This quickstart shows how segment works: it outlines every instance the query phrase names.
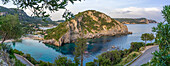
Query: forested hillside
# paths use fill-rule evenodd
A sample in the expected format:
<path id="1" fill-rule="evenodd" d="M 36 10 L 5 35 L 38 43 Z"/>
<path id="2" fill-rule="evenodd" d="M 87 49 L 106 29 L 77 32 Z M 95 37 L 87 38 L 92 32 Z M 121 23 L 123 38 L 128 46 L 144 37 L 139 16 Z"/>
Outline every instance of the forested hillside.
<path id="1" fill-rule="evenodd" d="M 50 24 L 57 24 L 54 22 L 49 18 L 48 18 L 45 20 L 49 22 L 45 22 L 41 19 L 43 18 L 35 17 L 28 16 L 23 10 L 22 10 L 14 8 L 7 8 L 0 6 L 0 15 L 11 14 L 11 15 L 18 14 L 20 22 L 27 23 L 28 23 L 32 24 L 30 23 L 39 24 L 45 25 Z"/>

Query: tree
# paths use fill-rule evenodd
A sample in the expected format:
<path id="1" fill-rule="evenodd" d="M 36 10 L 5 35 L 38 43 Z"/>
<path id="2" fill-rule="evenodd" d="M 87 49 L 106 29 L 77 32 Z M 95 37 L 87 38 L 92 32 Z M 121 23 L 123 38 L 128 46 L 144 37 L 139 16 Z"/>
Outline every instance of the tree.
<path id="1" fill-rule="evenodd" d="M 150 35 L 149 33 L 149 42 L 150 40 L 152 44 L 153 39 L 155 38 L 152 32 Z"/>
<path id="2" fill-rule="evenodd" d="M 108 51 L 104 53 L 103 53 L 100 55 L 98 57 L 99 66 L 113 66 L 118 63 L 120 62 L 122 57 L 121 58 L 122 53 L 121 52 L 117 50 L 112 50 L 114 51 Z"/>
<path id="3" fill-rule="evenodd" d="M 4 16 L 1 16 L 0 18 L 0 22 L 2 22 L 0 30 L 0 34 L 2 37 L 2 43 L 1 41 L 2 45 L 4 41 L 8 39 L 17 39 L 21 37 L 23 33 L 22 34 L 22 29 L 20 24 L 19 21 L 18 16 L 16 15 L 8 15 Z"/>
<path id="4" fill-rule="evenodd" d="M 166 7 L 165 5 L 162 11 L 165 21 L 161 23 L 158 24 L 157 27 L 153 27 L 153 32 L 156 32 L 156 37 L 155 41 L 158 45 L 159 43 L 159 51 L 154 52 L 153 55 L 154 55 L 151 61 L 150 65 L 155 66 L 170 66 L 170 60 L 169 62 L 170 58 L 170 53 L 169 55 L 170 51 L 170 5 L 166 5 Z M 169 23 L 163 23 L 167 21 Z"/>
<path id="5" fill-rule="evenodd" d="M 55 63 L 54 61 L 55 66 L 75 66 L 74 62 L 73 64 L 72 62 L 69 58 L 68 60 L 67 57 L 58 56 L 55 61 Z"/>
<path id="6" fill-rule="evenodd" d="M 49 17 L 50 16 L 46 11 L 48 10 L 52 12 L 58 11 L 60 9 L 67 9 L 65 7 L 67 6 L 70 1 L 73 5 L 75 1 L 83 1 L 81 0 L 1 0 L 3 4 L 6 4 L 10 2 L 14 2 L 12 3 L 18 7 L 18 8 L 23 9 L 29 9 L 34 13 L 32 14 L 39 17 L 43 17 L 44 18 L 45 17 Z"/>
<path id="7" fill-rule="evenodd" d="M 96 66 L 94 62 L 89 62 L 85 64 L 87 65 L 85 66 Z"/>
<path id="8" fill-rule="evenodd" d="M 76 64 L 79 64 L 79 59 L 81 56 L 81 66 L 83 66 L 83 62 L 84 52 L 85 52 L 87 48 L 87 43 L 86 45 L 87 40 L 84 38 L 78 38 L 76 43 L 74 44 L 76 45 L 74 54 L 75 56 L 74 61 L 75 59 Z"/>
<path id="9" fill-rule="evenodd" d="M 131 45 L 129 50 L 131 51 L 129 52 L 136 51 L 138 52 L 140 48 L 144 46 L 144 43 L 142 42 L 131 42 Z"/>
<path id="10" fill-rule="evenodd" d="M 146 46 L 146 42 L 150 40 L 149 36 L 151 35 L 148 33 L 144 33 L 143 35 L 142 33 L 141 40 L 145 41 L 145 48 Z"/>

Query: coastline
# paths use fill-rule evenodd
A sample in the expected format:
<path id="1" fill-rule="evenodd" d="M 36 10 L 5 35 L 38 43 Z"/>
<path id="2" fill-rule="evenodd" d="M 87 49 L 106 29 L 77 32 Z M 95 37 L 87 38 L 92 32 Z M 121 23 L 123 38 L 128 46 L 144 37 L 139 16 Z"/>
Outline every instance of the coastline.
<path id="1" fill-rule="evenodd" d="M 22 37 L 18 40 L 25 40 L 29 39 L 38 40 L 44 40 L 44 38 L 33 36 L 28 36 L 26 37 Z M 4 43 L 13 42 L 17 41 L 13 39 L 8 39 L 10 40 L 5 40 Z M 2 42 L 1 40 L 0 43 Z"/>

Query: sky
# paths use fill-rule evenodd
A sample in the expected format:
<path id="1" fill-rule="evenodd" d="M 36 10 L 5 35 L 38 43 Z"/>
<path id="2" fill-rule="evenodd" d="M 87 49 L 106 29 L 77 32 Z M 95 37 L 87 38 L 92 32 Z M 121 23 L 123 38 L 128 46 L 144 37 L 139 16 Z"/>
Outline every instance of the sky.
<path id="1" fill-rule="evenodd" d="M 161 11 L 165 5 L 170 5 L 170 0 L 83 0 L 80 2 L 76 2 L 73 4 L 69 3 L 66 8 L 74 14 L 76 14 L 80 12 L 82 12 L 86 10 L 94 10 L 102 12 L 108 15 L 113 18 L 146 18 L 155 20 L 159 22 L 163 21 L 163 17 L 162 16 Z M 56 12 L 50 13 L 52 12 L 47 12 L 51 14 L 50 18 L 55 21 L 63 19 L 62 17 L 62 13 L 63 14 L 65 10 L 62 9 Z M 2 5 L 2 3 L 0 0 L 0 6 L 3 6 L 9 8 L 16 8 L 16 6 L 12 4 L 12 2 L 9 3 L 5 5 Z M 24 10 L 28 15 L 30 15 L 33 13 L 29 10 L 28 9 Z"/>

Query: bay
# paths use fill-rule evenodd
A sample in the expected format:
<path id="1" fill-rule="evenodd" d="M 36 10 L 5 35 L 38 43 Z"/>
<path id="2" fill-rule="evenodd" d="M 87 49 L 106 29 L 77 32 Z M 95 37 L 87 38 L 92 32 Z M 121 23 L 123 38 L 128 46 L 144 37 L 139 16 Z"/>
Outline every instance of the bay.
<path id="1" fill-rule="evenodd" d="M 140 36 L 144 33 L 153 33 L 152 31 L 152 27 L 156 27 L 158 25 L 154 23 L 150 23 L 152 24 L 127 24 L 128 30 L 133 33 L 133 34 L 118 36 L 104 36 L 100 38 L 93 39 L 89 39 L 88 50 L 87 49 L 88 53 L 85 55 L 84 60 L 84 64 L 98 58 L 96 56 L 100 55 L 101 53 L 113 50 L 116 50 L 111 47 L 114 46 L 120 49 L 121 50 L 130 48 L 130 43 L 133 42 L 143 42 L 140 38 Z M 67 44 L 61 47 L 57 47 L 50 45 L 42 44 L 44 43 L 37 41 L 39 40 L 28 39 L 24 39 L 26 40 L 22 40 L 22 42 L 8 43 L 7 44 L 11 46 L 14 49 L 16 49 L 25 53 L 29 54 L 38 61 L 42 60 L 43 61 L 47 62 L 51 62 L 53 63 L 56 57 L 60 55 L 63 56 L 65 56 L 72 60 L 74 60 L 74 56 L 73 54 L 74 50 L 74 46 L 75 46 L 73 43 Z M 148 42 L 150 42 L 149 40 Z"/>

